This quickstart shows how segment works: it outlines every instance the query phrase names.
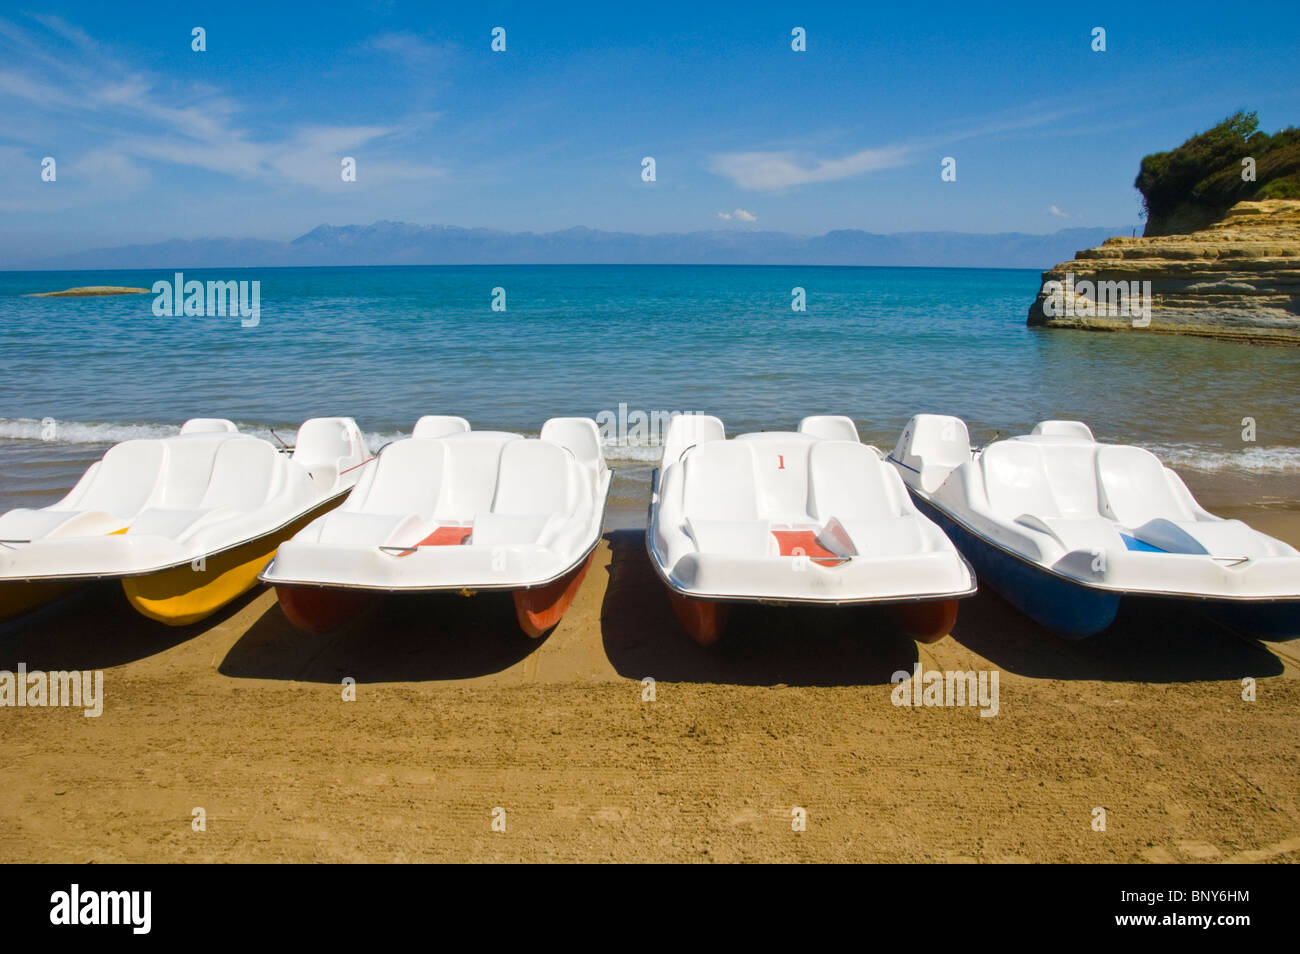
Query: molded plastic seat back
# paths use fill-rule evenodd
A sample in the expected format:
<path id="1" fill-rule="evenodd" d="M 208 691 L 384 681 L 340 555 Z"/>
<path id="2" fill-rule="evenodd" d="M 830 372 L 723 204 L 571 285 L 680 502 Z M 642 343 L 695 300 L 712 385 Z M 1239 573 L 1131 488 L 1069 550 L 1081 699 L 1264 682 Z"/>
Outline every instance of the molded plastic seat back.
<path id="1" fill-rule="evenodd" d="M 102 459 L 90 484 L 71 506 L 78 510 L 101 510 L 128 519 L 143 509 L 152 497 L 161 477 L 166 457 L 166 442 L 162 440 L 130 440 L 111 447 Z"/>
<path id="2" fill-rule="evenodd" d="M 297 433 L 292 459 L 310 471 L 319 465 L 336 466 L 341 458 L 352 458 L 356 456 L 360 439 L 359 429 L 351 418 L 339 417 L 311 418 L 302 424 Z"/>
<path id="3" fill-rule="evenodd" d="M 914 473 L 922 489 L 928 492 L 935 490 L 954 468 L 971 460 L 969 436 L 965 422 L 958 418 L 944 415 L 919 414 L 910 419 L 890 456 Z"/>
<path id="4" fill-rule="evenodd" d="M 758 516 L 757 494 L 753 456 L 747 444 L 723 441 L 712 441 L 696 446 L 684 459 L 683 509 L 686 516 L 705 520 L 755 520 Z"/>
<path id="5" fill-rule="evenodd" d="M 605 465 L 600 434 L 595 421 L 589 418 L 551 418 L 543 425 L 540 436 L 542 441 L 547 441 L 568 449 L 579 464 L 600 472 Z"/>
<path id="6" fill-rule="evenodd" d="M 231 421 L 226 419 L 208 418 L 194 418 L 186 421 L 182 426 L 179 433 L 183 435 L 195 433 L 237 433 L 239 428 Z"/>
<path id="7" fill-rule="evenodd" d="M 472 433 L 463 438 L 451 437 L 443 441 L 447 454 L 442 490 L 436 514 L 440 521 L 470 522 L 476 514 L 489 511 L 497 489 L 499 466 L 503 447 L 522 440 L 511 440 L 515 435 L 503 435 L 493 438 Z"/>
<path id="8" fill-rule="evenodd" d="M 385 448 L 374 465 L 376 469 L 363 499 L 354 503 L 350 497 L 343 509 L 358 510 L 373 514 L 412 514 L 432 515 L 436 510 L 445 473 L 446 445 L 440 441 L 417 438 L 396 441 Z"/>
<path id="9" fill-rule="evenodd" d="M 563 448 L 543 440 L 525 440 L 506 444 L 501 453 L 500 472 L 491 511 L 498 514 L 570 514 L 574 504 L 573 457 Z"/>
<path id="10" fill-rule="evenodd" d="M 1191 521 L 1196 517 L 1174 493 L 1158 458 L 1142 448 L 1130 446 L 1101 446 L 1097 454 L 1097 469 L 1102 501 L 1111 517 L 1124 526 L 1135 528 L 1150 520 L 1160 518 L 1175 521 Z"/>
<path id="11" fill-rule="evenodd" d="M 854 422 L 848 416 L 828 415 L 806 417 L 801 420 L 798 428 L 799 432 L 811 435 L 826 440 L 859 442 L 860 438 Z"/>
<path id="12" fill-rule="evenodd" d="M 1084 422 L 1068 420 L 1049 420 L 1037 423 L 1031 433 L 1035 435 L 1080 438 L 1090 441 L 1095 440 L 1089 427 Z"/>
<path id="13" fill-rule="evenodd" d="M 210 483 L 198 509 L 210 509 L 229 507 L 244 511 L 251 511 L 265 504 L 271 495 L 282 458 L 273 447 L 259 439 L 225 441 L 217 450 Z"/>
<path id="14" fill-rule="evenodd" d="M 418 419 L 414 427 L 412 437 L 435 438 L 471 431 L 470 423 L 463 417 L 438 415 L 424 415 Z"/>
<path id="15" fill-rule="evenodd" d="M 166 509 L 197 509 L 207 491 L 212 476 L 217 450 L 224 443 L 242 438 L 230 438 L 224 433 L 201 433 L 166 439 L 167 452 L 163 479 L 159 494 L 151 503 L 151 507 Z"/>
<path id="16" fill-rule="evenodd" d="M 1072 519 L 1098 518 L 1100 512 L 1100 501 L 1096 473 L 1097 444 L 1038 444 L 1055 503 L 1061 516 Z"/>
<path id="17" fill-rule="evenodd" d="M 759 515 L 780 522 L 803 522 L 807 520 L 809 450 L 819 442 L 801 434 L 782 434 L 775 432 L 760 432 L 756 434 L 739 435 L 733 442 L 747 447 L 750 451 L 757 488 L 757 506 Z"/>
<path id="18" fill-rule="evenodd" d="M 1039 446 L 1013 440 L 993 443 L 982 452 L 981 458 L 985 487 L 990 506 L 995 515 L 1012 522 L 1022 513 L 1041 517 L 1055 517 L 1060 515 L 1055 501 Z"/>
<path id="19" fill-rule="evenodd" d="M 900 515 L 902 510 L 893 481 L 898 476 L 864 444 L 846 441 L 822 441 L 813 445 L 810 454 L 808 511 L 823 522 L 833 516 L 843 520 L 880 520 Z"/>
<path id="20" fill-rule="evenodd" d="M 667 433 L 664 438 L 664 448 L 660 467 L 666 468 L 679 462 L 683 453 L 690 447 L 710 442 L 725 440 L 725 429 L 719 418 L 710 415 L 682 414 L 672 419 Z"/>

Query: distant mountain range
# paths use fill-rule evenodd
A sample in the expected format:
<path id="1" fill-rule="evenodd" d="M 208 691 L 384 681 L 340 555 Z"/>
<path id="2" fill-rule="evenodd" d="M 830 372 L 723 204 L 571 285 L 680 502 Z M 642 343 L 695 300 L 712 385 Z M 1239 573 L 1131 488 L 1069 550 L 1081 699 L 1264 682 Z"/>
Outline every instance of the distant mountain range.
<path id="1" fill-rule="evenodd" d="M 819 236 L 803 236 L 780 232 L 723 230 L 648 235 L 577 228 L 547 233 L 517 232 L 381 221 L 370 225 L 320 226 L 289 242 L 255 239 L 176 239 L 158 243 L 98 249 L 9 266 L 32 269 L 130 269 L 275 266 L 329 266 L 511 264 L 680 264 L 851 265 L 1048 268 L 1131 228 L 1070 228 L 1047 234 L 1008 233 L 914 232 L 879 234 L 858 230 L 835 230 Z"/>

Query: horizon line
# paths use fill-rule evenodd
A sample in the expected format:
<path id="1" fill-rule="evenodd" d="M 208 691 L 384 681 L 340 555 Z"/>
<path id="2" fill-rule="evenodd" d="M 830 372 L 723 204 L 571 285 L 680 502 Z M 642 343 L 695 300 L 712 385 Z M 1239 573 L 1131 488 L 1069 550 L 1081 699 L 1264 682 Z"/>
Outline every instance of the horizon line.
<path id="1" fill-rule="evenodd" d="M 1045 272 L 1042 268 L 1023 266 L 969 265 L 960 266 L 930 265 L 817 264 L 794 262 L 788 263 L 632 262 L 622 263 L 600 262 L 583 263 L 513 262 L 493 263 L 388 264 L 372 265 L 274 265 L 94 267 L 70 268 L 9 268 L 0 266 L 0 273 L 9 274 L 112 272 L 148 272 L 163 271 L 180 272 L 311 269 L 420 269 L 443 268 L 450 269 L 479 268 L 794 268 L 960 270 Z"/>

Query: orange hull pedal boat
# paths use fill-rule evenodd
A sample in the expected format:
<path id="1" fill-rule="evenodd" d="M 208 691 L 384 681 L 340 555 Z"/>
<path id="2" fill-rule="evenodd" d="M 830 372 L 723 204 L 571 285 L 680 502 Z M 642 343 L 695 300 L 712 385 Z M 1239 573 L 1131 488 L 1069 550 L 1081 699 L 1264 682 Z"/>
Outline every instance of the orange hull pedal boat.
<path id="1" fill-rule="evenodd" d="M 939 528 L 915 508 L 900 478 L 878 449 L 861 443 L 854 422 L 845 416 L 804 417 L 797 431 L 758 432 L 727 439 L 721 420 L 707 415 L 684 415 L 674 419 L 665 440 L 661 467 L 654 473 L 647 545 L 651 562 L 666 586 L 679 623 L 699 644 L 710 645 L 723 636 L 730 606 L 739 603 L 794 604 L 875 604 L 885 607 L 899 629 L 918 641 L 932 642 L 948 634 L 956 621 L 958 600 L 975 592 L 975 578 L 968 564 Z"/>
<path id="2" fill-rule="evenodd" d="M 553 629 L 576 597 L 601 534 L 610 479 L 596 422 L 587 418 L 548 419 L 537 439 L 498 431 L 473 431 L 464 418 L 429 415 L 418 420 L 411 437 L 387 445 L 379 453 L 376 466 L 337 510 L 314 521 L 282 546 L 260 579 L 274 586 L 285 615 L 296 628 L 318 635 L 341 626 L 387 595 L 437 591 L 511 591 L 520 628 L 534 639 Z"/>

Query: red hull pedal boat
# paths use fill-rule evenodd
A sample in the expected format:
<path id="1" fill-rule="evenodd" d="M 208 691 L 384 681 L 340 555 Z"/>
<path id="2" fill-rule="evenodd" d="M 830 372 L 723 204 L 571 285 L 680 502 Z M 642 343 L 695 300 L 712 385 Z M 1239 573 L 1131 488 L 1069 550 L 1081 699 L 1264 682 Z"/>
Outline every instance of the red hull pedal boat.
<path id="1" fill-rule="evenodd" d="M 730 606 L 737 603 L 877 604 L 886 607 L 897 626 L 914 639 L 929 643 L 949 633 L 956 619 L 957 601 L 976 590 L 972 570 L 941 530 L 913 506 L 903 482 L 878 449 L 861 443 L 854 423 L 846 417 L 807 417 L 796 431 L 757 432 L 726 439 L 722 421 L 704 414 L 675 417 L 666 436 L 661 466 L 654 474 L 647 546 L 652 563 L 666 585 L 679 622 L 700 644 L 710 645 L 723 635 Z"/>
<path id="2" fill-rule="evenodd" d="M 275 587 L 285 615 L 297 628 L 314 633 L 325 633 L 349 621 L 385 595 L 437 591 L 511 591 L 521 630 L 538 638 L 557 625 L 577 594 L 600 537 L 610 478 L 595 421 L 585 418 L 550 418 L 537 439 L 497 431 L 473 431 L 463 417 L 427 416 L 420 419 L 411 437 L 385 446 L 372 469 L 338 510 L 312 523 L 283 545 L 261 578 Z"/>

